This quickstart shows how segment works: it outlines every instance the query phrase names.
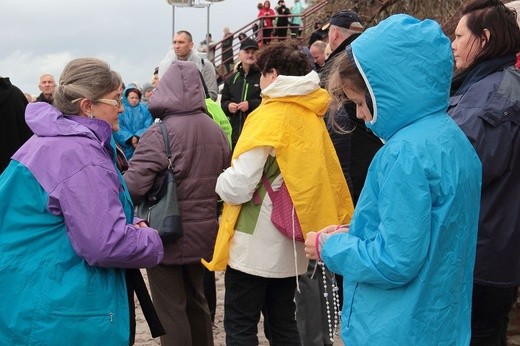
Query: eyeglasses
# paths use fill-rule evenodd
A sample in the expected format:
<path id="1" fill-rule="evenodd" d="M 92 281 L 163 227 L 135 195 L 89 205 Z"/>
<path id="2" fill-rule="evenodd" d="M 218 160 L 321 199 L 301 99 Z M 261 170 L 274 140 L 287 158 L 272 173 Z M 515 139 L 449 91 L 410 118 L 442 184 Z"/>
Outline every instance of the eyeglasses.
<path id="1" fill-rule="evenodd" d="M 115 107 L 120 108 L 122 105 L 122 100 L 120 99 L 117 100 L 113 99 L 98 99 L 94 101 L 97 102 L 99 102 L 115 106 Z"/>

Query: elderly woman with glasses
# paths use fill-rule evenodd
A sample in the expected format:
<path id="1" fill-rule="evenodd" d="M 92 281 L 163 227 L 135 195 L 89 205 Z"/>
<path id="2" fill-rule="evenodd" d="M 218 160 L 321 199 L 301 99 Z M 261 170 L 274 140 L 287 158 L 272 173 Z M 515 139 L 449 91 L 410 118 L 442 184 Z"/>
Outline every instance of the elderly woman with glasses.
<path id="1" fill-rule="evenodd" d="M 0 298 L 0 340 L 6 344 L 89 344 L 128 345 L 130 336 L 129 323 L 129 308 L 125 280 L 125 268 L 153 267 L 162 260 L 164 250 L 157 232 L 138 219 L 133 219 L 133 206 L 124 181 L 115 164 L 115 145 L 111 132 L 118 129 L 118 114 L 121 110 L 121 77 L 103 61 L 91 58 L 74 59 L 66 65 L 54 94 L 54 106 L 41 102 L 30 104 L 26 110 L 26 120 L 34 135 L 13 156 L 9 165 L 0 177 L 0 281 L 3 289 Z"/>

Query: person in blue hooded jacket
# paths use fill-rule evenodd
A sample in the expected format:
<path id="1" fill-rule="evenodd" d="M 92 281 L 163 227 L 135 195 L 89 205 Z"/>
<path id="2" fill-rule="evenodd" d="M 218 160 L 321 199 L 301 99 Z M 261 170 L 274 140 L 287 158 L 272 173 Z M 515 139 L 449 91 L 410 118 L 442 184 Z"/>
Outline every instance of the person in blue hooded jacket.
<path id="1" fill-rule="evenodd" d="M 338 57 L 332 68 L 328 88 L 339 103 L 343 94 L 356 104 L 357 115 L 385 144 L 374 157 L 349 227 L 330 226 L 306 237 L 306 253 L 309 258 L 321 259 L 330 270 L 344 276 L 344 300 L 341 325 L 342 338 L 347 345 L 468 345 L 470 340 L 470 324 L 472 281 L 477 233 L 481 178 L 481 164 L 475 151 L 462 131 L 446 113 L 453 63 L 449 40 L 435 21 L 421 20 L 402 14 L 389 17 L 360 36 Z"/>
<path id="2" fill-rule="evenodd" d="M 0 176 L 0 326 L 0 345 L 129 345 L 130 337 L 129 305 L 124 268 L 153 267 L 162 261 L 164 249 L 157 231 L 147 226 L 143 220 L 134 217 L 131 198 L 122 176 L 115 166 L 116 154 L 112 131 L 118 129 L 118 113 L 121 108 L 121 78 L 106 62 L 93 58 L 79 58 L 71 61 L 65 66 L 55 91 L 53 105 L 44 102 L 30 103 L 26 109 L 26 121 L 34 135 L 14 154 L 7 168 Z"/>
<path id="3" fill-rule="evenodd" d="M 140 139 L 144 133 L 153 122 L 153 120 L 146 104 L 141 102 L 142 94 L 140 90 L 134 87 L 129 87 L 124 92 L 122 101 L 123 103 L 124 111 L 119 116 L 119 131 L 115 132 L 114 135 L 117 143 L 123 150 L 127 159 L 130 160 Z"/>

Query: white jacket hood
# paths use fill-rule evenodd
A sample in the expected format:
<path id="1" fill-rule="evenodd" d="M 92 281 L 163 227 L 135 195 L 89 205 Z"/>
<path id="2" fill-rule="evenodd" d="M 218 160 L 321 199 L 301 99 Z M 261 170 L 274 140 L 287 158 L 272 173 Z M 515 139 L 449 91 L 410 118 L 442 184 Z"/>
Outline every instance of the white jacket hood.
<path id="1" fill-rule="evenodd" d="M 320 88 L 319 83 L 320 81 L 319 76 L 314 70 L 303 76 L 292 76 L 280 75 L 267 87 L 262 91 L 262 95 L 274 98 L 288 96 L 307 95 Z"/>

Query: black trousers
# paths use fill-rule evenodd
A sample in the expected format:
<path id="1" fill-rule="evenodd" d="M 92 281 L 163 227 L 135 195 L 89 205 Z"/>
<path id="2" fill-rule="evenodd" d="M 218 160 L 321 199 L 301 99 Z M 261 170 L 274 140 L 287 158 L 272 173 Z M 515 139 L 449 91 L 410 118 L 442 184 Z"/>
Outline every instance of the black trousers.
<path id="1" fill-rule="evenodd" d="M 280 278 L 265 278 L 244 273 L 233 269 L 228 266 L 225 275 L 225 306 L 224 324 L 226 335 L 226 346 L 251 346 L 258 345 L 257 328 L 261 313 L 263 313 L 265 334 L 269 341 L 271 346 L 278 346 L 300 345 L 300 340 L 295 317 L 295 307 L 294 298 L 296 283 L 296 277 Z"/>
<path id="2" fill-rule="evenodd" d="M 269 44 L 269 43 L 271 40 L 271 35 L 273 31 L 273 28 L 264 28 L 262 31 L 262 38 L 263 44 Z"/>
<path id="3" fill-rule="evenodd" d="M 473 286 L 472 311 L 472 317 L 471 326 L 472 330 L 471 343 L 472 346 L 507 346 L 507 330 L 509 322 L 509 314 L 517 298 L 517 292 L 518 286 L 510 288 L 506 288 L 486 286 L 475 283 Z"/>
<path id="4" fill-rule="evenodd" d="M 214 322 L 215 318 L 217 300 L 216 295 L 216 291 L 215 272 L 209 270 L 205 268 L 204 273 L 204 279 L 203 283 L 204 287 L 204 292 L 208 305 L 210 312 L 212 322 Z"/>

